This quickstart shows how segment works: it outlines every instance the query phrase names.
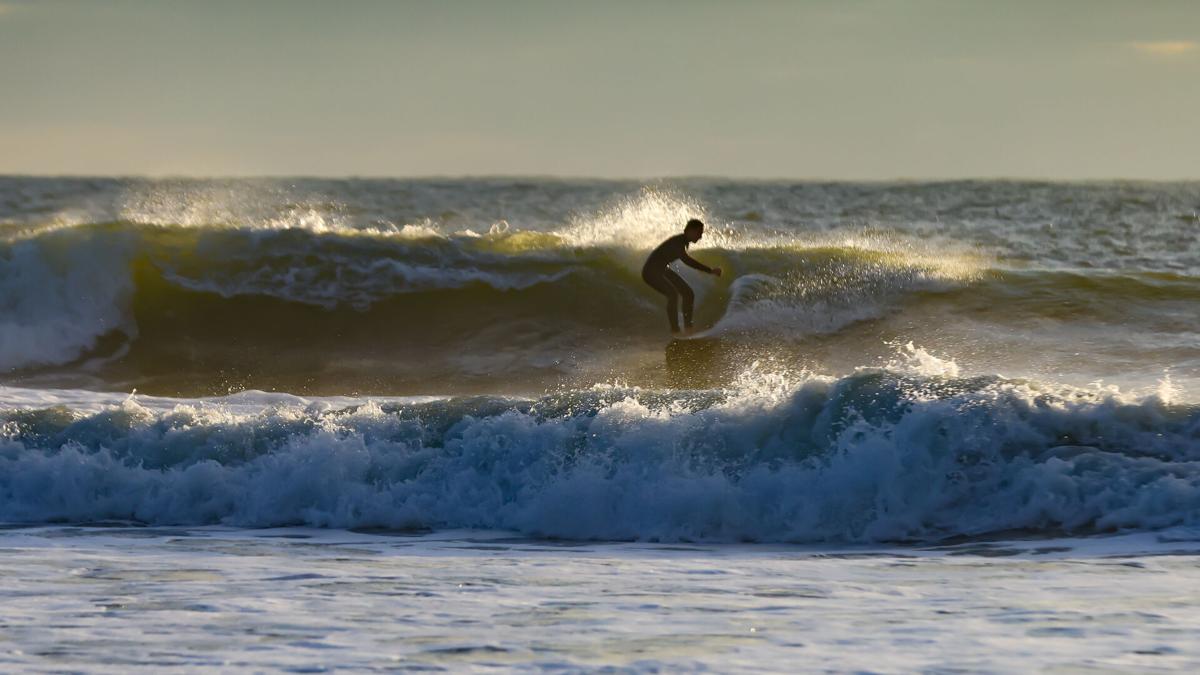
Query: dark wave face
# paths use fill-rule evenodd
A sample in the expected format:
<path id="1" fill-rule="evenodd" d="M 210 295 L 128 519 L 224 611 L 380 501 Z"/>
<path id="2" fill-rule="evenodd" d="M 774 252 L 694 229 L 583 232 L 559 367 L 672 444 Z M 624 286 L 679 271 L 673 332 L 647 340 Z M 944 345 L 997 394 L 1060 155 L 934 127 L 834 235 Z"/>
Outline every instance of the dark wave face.
<path id="1" fill-rule="evenodd" d="M 32 315 L 6 354 L 6 365 L 17 373 L 79 371 L 149 389 L 206 393 L 239 384 L 296 391 L 326 390 L 339 386 L 382 393 L 424 393 L 477 387 L 482 391 L 527 391 L 568 376 L 638 376 L 639 360 L 660 361 L 667 334 L 662 298 L 640 280 L 638 252 L 621 246 L 576 245 L 563 235 L 521 232 L 468 236 L 326 232 L 164 227 L 115 223 L 48 231 L 10 243 L 14 261 L 42 283 L 44 293 L 72 301 L 57 312 L 45 312 L 45 301 L 31 295 L 17 310 Z M 702 253 L 711 263 L 758 271 L 723 285 L 694 280 L 703 294 L 699 315 L 723 350 L 753 351 L 808 335 L 830 334 L 862 320 L 885 316 L 897 303 L 918 292 L 949 287 L 961 273 L 937 261 L 851 247 L 771 245 L 744 249 L 712 248 Z"/>

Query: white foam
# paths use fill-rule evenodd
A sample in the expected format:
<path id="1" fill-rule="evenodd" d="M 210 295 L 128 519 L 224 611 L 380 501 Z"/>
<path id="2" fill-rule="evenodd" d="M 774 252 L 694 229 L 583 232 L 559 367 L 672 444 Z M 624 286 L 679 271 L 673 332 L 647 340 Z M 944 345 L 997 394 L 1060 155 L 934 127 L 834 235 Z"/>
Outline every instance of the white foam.
<path id="1" fill-rule="evenodd" d="M 940 358 L 909 341 L 903 344 L 896 343 L 892 345 L 896 352 L 895 357 L 889 360 L 886 366 L 887 369 L 912 375 L 943 378 L 949 378 L 958 377 L 960 372 L 959 365 L 951 358 Z"/>
<path id="2" fill-rule="evenodd" d="M 0 369 L 59 364 L 73 361 L 95 345 L 98 338 L 112 331 L 135 332 L 127 309 L 134 290 L 129 265 L 136 249 L 136 236 L 109 236 L 99 233 L 81 236 L 69 229 L 39 233 L 37 238 L 14 241 L 0 247 Z"/>
<path id="3" fill-rule="evenodd" d="M 938 379 L 925 382 L 914 374 L 866 371 L 842 379 L 784 375 L 756 367 L 733 391 L 670 395 L 603 388 L 535 402 L 494 399 L 339 403 L 279 399 L 237 409 L 218 400 L 145 405 L 136 398 L 63 421 L 61 413 L 28 411 L 6 423 L 0 439 L 0 521 L 135 519 L 150 523 L 418 527 L 513 530 L 533 535 L 575 538 L 728 541 L 865 541 L 925 539 L 1013 530 L 1090 532 L 1200 525 L 1200 469 L 1194 409 L 1168 406 L 1159 400 L 995 380 L 939 389 L 952 369 L 939 359 Z"/>

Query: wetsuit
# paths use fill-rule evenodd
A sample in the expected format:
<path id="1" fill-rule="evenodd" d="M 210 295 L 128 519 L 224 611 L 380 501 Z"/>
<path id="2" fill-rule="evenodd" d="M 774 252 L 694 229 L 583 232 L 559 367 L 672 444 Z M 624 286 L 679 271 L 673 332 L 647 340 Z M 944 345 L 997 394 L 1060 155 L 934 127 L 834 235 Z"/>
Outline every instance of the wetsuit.
<path id="1" fill-rule="evenodd" d="M 689 266 L 710 274 L 713 269 L 690 257 L 685 250 L 690 244 L 685 233 L 671 237 L 655 248 L 646 261 L 642 271 L 643 281 L 667 297 L 667 315 L 673 332 L 679 332 L 677 312 L 678 299 L 682 295 L 684 324 L 689 329 L 692 325 L 694 293 L 682 278 L 667 266 L 672 262 L 679 259 Z"/>

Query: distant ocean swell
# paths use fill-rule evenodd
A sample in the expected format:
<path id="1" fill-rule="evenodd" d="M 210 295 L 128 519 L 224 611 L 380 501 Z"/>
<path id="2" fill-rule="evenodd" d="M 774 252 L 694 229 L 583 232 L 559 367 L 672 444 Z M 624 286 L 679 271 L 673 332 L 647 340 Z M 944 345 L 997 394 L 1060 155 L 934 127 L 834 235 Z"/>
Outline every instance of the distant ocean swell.
<path id="1" fill-rule="evenodd" d="M 920 350 L 908 350 L 915 365 L 859 372 L 842 378 L 787 377 L 751 368 L 733 389 L 661 392 L 605 387 L 533 399 L 491 397 L 353 404 L 292 398 L 248 410 L 219 400 L 144 407 L 136 400 L 89 411 L 55 406 L 0 412 L 0 521 L 20 523 L 134 521 L 147 524 L 504 529 L 544 538 L 681 541 L 927 541 L 1008 531 L 1081 534 L 1200 524 L 1200 408 L 1172 403 L 1169 389 L 1141 398 L 989 377 L 933 375 Z"/>

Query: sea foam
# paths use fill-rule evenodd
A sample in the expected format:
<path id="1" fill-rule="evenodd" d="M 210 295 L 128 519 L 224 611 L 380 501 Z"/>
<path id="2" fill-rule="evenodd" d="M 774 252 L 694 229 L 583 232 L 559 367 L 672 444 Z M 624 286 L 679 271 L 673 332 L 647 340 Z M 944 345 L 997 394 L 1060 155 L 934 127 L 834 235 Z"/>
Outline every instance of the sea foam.
<path id="1" fill-rule="evenodd" d="M 1007 531 L 1091 533 L 1200 523 L 1200 414 L 1194 406 L 1171 404 L 1154 395 L 1138 398 L 1110 391 L 1055 388 L 999 378 L 919 374 L 928 355 L 913 347 L 909 372 L 871 369 L 838 379 L 749 371 L 734 389 L 664 393 L 607 386 L 532 399 L 490 397 L 415 401 L 275 399 L 248 408 L 243 399 L 141 403 L 134 398 L 84 412 L 38 406 L 5 411 L 0 447 L 0 521 L 19 522 L 129 520 L 152 524 L 309 525 L 325 527 L 482 528 L 574 539 L 693 541 L 922 541 Z"/>

